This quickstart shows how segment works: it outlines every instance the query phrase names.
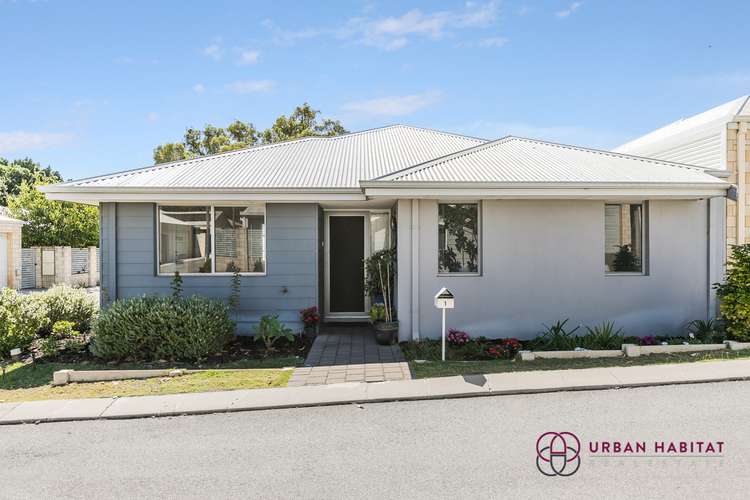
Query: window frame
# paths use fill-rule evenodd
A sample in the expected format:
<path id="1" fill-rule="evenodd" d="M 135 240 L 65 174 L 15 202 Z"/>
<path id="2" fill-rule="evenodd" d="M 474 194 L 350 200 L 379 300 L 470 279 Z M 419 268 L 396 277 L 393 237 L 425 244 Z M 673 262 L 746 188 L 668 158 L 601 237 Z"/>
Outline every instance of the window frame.
<path id="1" fill-rule="evenodd" d="M 195 276 L 199 277 L 222 276 L 231 276 L 235 273 L 227 272 L 216 272 L 215 267 L 216 263 L 215 254 L 215 207 L 245 207 L 251 205 L 257 205 L 262 206 L 264 221 L 262 252 L 264 264 L 264 272 L 240 272 L 239 276 L 266 276 L 268 272 L 268 265 L 266 248 L 267 246 L 267 203 L 263 202 L 246 202 L 242 203 L 234 202 L 220 202 L 218 203 L 204 203 L 200 204 L 184 203 L 157 203 L 155 206 L 156 244 L 155 263 L 157 276 L 168 277 L 174 276 L 174 273 L 164 273 L 160 272 L 160 268 L 161 264 L 160 260 L 161 232 L 160 209 L 163 206 L 210 207 L 211 217 L 210 231 L 211 241 L 210 255 L 211 261 L 211 272 L 205 273 L 180 273 L 180 276 Z"/>
<path id="2" fill-rule="evenodd" d="M 437 250 L 437 277 L 481 277 L 483 270 L 483 233 L 482 200 L 471 200 L 461 199 L 455 200 L 451 199 L 447 200 L 442 199 L 437 201 L 437 208 L 436 212 L 437 216 L 436 224 Z M 439 249 L 440 229 L 439 221 L 440 215 L 440 205 L 444 204 L 448 205 L 470 204 L 477 205 L 477 229 L 478 233 L 477 238 L 478 245 L 477 254 L 477 272 L 448 272 L 440 271 Z"/>
<path id="3" fill-rule="evenodd" d="M 648 276 L 650 265 L 649 244 L 650 240 L 649 219 L 650 205 L 648 200 L 632 200 L 616 201 L 612 200 L 610 201 L 605 201 L 603 214 L 606 214 L 606 205 L 613 205 L 621 206 L 626 204 L 633 205 L 640 204 L 642 208 L 642 216 L 641 233 L 642 249 L 641 247 L 642 256 L 641 271 L 607 271 L 605 265 L 604 273 L 605 277 L 630 276 Z M 605 216 L 603 227 L 604 255 L 606 255 L 606 218 Z"/>

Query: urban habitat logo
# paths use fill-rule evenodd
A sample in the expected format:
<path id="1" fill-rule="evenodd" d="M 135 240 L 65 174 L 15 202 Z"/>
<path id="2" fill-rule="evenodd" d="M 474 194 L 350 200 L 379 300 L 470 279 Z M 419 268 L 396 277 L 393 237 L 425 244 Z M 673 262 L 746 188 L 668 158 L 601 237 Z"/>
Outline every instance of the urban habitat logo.
<path id="1" fill-rule="evenodd" d="M 567 477 L 576 473 L 580 466 L 580 456 L 581 446 L 580 441 L 577 436 L 570 432 L 546 432 L 539 437 L 536 444 L 536 451 L 537 453 L 536 464 L 539 471 L 546 476 L 560 476 Z"/>
<path id="2" fill-rule="evenodd" d="M 626 457 L 645 458 L 690 458 L 694 459 L 715 458 L 723 458 L 725 449 L 725 441 L 703 440 L 680 440 L 676 441 L 664 440 L 642 441 L 597 440 L 588 442 L 588 458 L 609 459 Z M 574 433 L 566 432 L 546 432 L 540 435 L 536 443 L 536 464 L 539 471 L 546 476 L 570 476 L 576 473 L 580 467 L 582 448 L 580 439 Z"/>

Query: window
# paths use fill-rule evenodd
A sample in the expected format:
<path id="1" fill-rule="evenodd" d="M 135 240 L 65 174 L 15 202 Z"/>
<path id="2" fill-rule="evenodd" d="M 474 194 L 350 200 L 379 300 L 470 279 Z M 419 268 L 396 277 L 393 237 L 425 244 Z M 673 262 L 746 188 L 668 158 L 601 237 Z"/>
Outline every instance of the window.
<path id="1" fill-rule="evenodd" d="M 265 272 L 265 258 L 264 253 L 265 227 L 263 207 L 255 206 L 248 207 L 214 207 L 215 234 L 216 272 L 234 272 L 235 268 L 243 273 L 255 272 L 260 273 Z"/>
<path id="2" fill-rule="evenodd" d="M 159 208 L 160 236 L 160 249 L 159 272 L 171 274 L 177 271 L 181 273 L 206 273 L 211 272 L 210 254 L 211 244 L 210 239 L 211 211 L 210 207 L 202 206 L 163 206 Z"/>
<path id="3" fill-rule="evenodd" d="M 221 273 L 232 273 L 236 269 L 243 273 L 265 273 L 265 210 L 263 204 L 232 207 L 192 206 L 160 206 L 158 210 L 159 226 L 159 274 L 172 274 L 177 271 L 184 274 Z"/>
<path id="4" fill-rule="evenodd" d="M 438 204 L 438 261 L 439 273 L 479 273 L 479 205 L 474 203 Z"/>
<path id="5" fill-rule="evenodd" d="M 644 204 L 639 204 L 624 203 L 622 204 L 605 204 L 605 271 L 609 273 L 644 273 Z"/>
<path id="6" fill-rule="evenodd" d="M 384 212 L 370 213 L 370 237 L 371 253 L 373 253 L 390 248 L 389 235 L 390 213 Z"/>

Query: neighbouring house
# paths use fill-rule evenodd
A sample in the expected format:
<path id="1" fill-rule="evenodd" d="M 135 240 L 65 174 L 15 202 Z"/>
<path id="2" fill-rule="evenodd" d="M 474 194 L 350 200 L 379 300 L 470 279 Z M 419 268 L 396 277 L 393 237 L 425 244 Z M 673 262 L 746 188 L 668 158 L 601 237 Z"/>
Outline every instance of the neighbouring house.
<path id="1" fill-rule="evenodd" d="M 747 192 L 747 187 L 750 182 L 750 137 L 748 133 L 750 122 L 750 96 L 743 96 L 693 116 L 676 121 L 616 148 L 615 151 L 690 164 L 727 172 L 729 182 L 736 185 L 736 196 L 727 201 L 726 230 L 727 245 L 750 243 L 750 199 Z"/>
<path id="2" fill-rule="evenodd" d="M 17 289 L 21 288 L 21 240 L 23 221 L 10 217 L 4 207 L 0 207 L 0 289 L 7 287 Z"/>
<path id="3" fill-rule="evenodd" d="M 48 198 L 100 205 L 101 217 L 101 281 L 103 302 L 148 293 L 169 294 L 174 271 L 182 273 L 185 292 L 227 300 L 233 268 L 241 270 L 240 333 L 247 333 L 262 314 L 275 313 L 286 323 L 299 327 L 299 309 L 318 304 L 326 321 L 366 321 L 370 303 L 363 290 L 363 258 L 380 249 L 396 247 L 397 259 L 396 301 L 401 341 L 440 335 L 440 312 L 433 307 L 433 295 L 443 286 L 454 292 L 456 307 L 448 313 L 448 324 L 478 336 L 531 338 L 546 324 L 569 317 L 572 325 L 614 321 L 632 335 L 679 333 L 687 321 L 715 316 L 716 301 L 711 285 L 721 278 L 725 256 L 724 235 L 727 190 L 732 186 L 708 168 L 515 137 L 490 141 L 427 129 L 397 125 L 330 138 L 310 137 L 42 187 Z"/>

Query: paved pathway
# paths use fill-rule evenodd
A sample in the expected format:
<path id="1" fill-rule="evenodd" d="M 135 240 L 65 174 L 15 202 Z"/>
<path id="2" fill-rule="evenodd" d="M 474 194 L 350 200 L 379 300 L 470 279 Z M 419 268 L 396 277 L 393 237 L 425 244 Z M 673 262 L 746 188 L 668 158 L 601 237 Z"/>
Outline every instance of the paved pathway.
<path id="1" fill-rule="evenodd" d="M 305 366 L 296 369 L 287 385 L 293 387 L 297 386 L 330 384 L 346 382 L 378 382 L 396 380 L 411 380 L 411 373 L 399 346 L 381 346 L 376 343 L 374 334 L 369 327 L 356 325 L 325 325 L 316 339 L 305 361 Z"/>

